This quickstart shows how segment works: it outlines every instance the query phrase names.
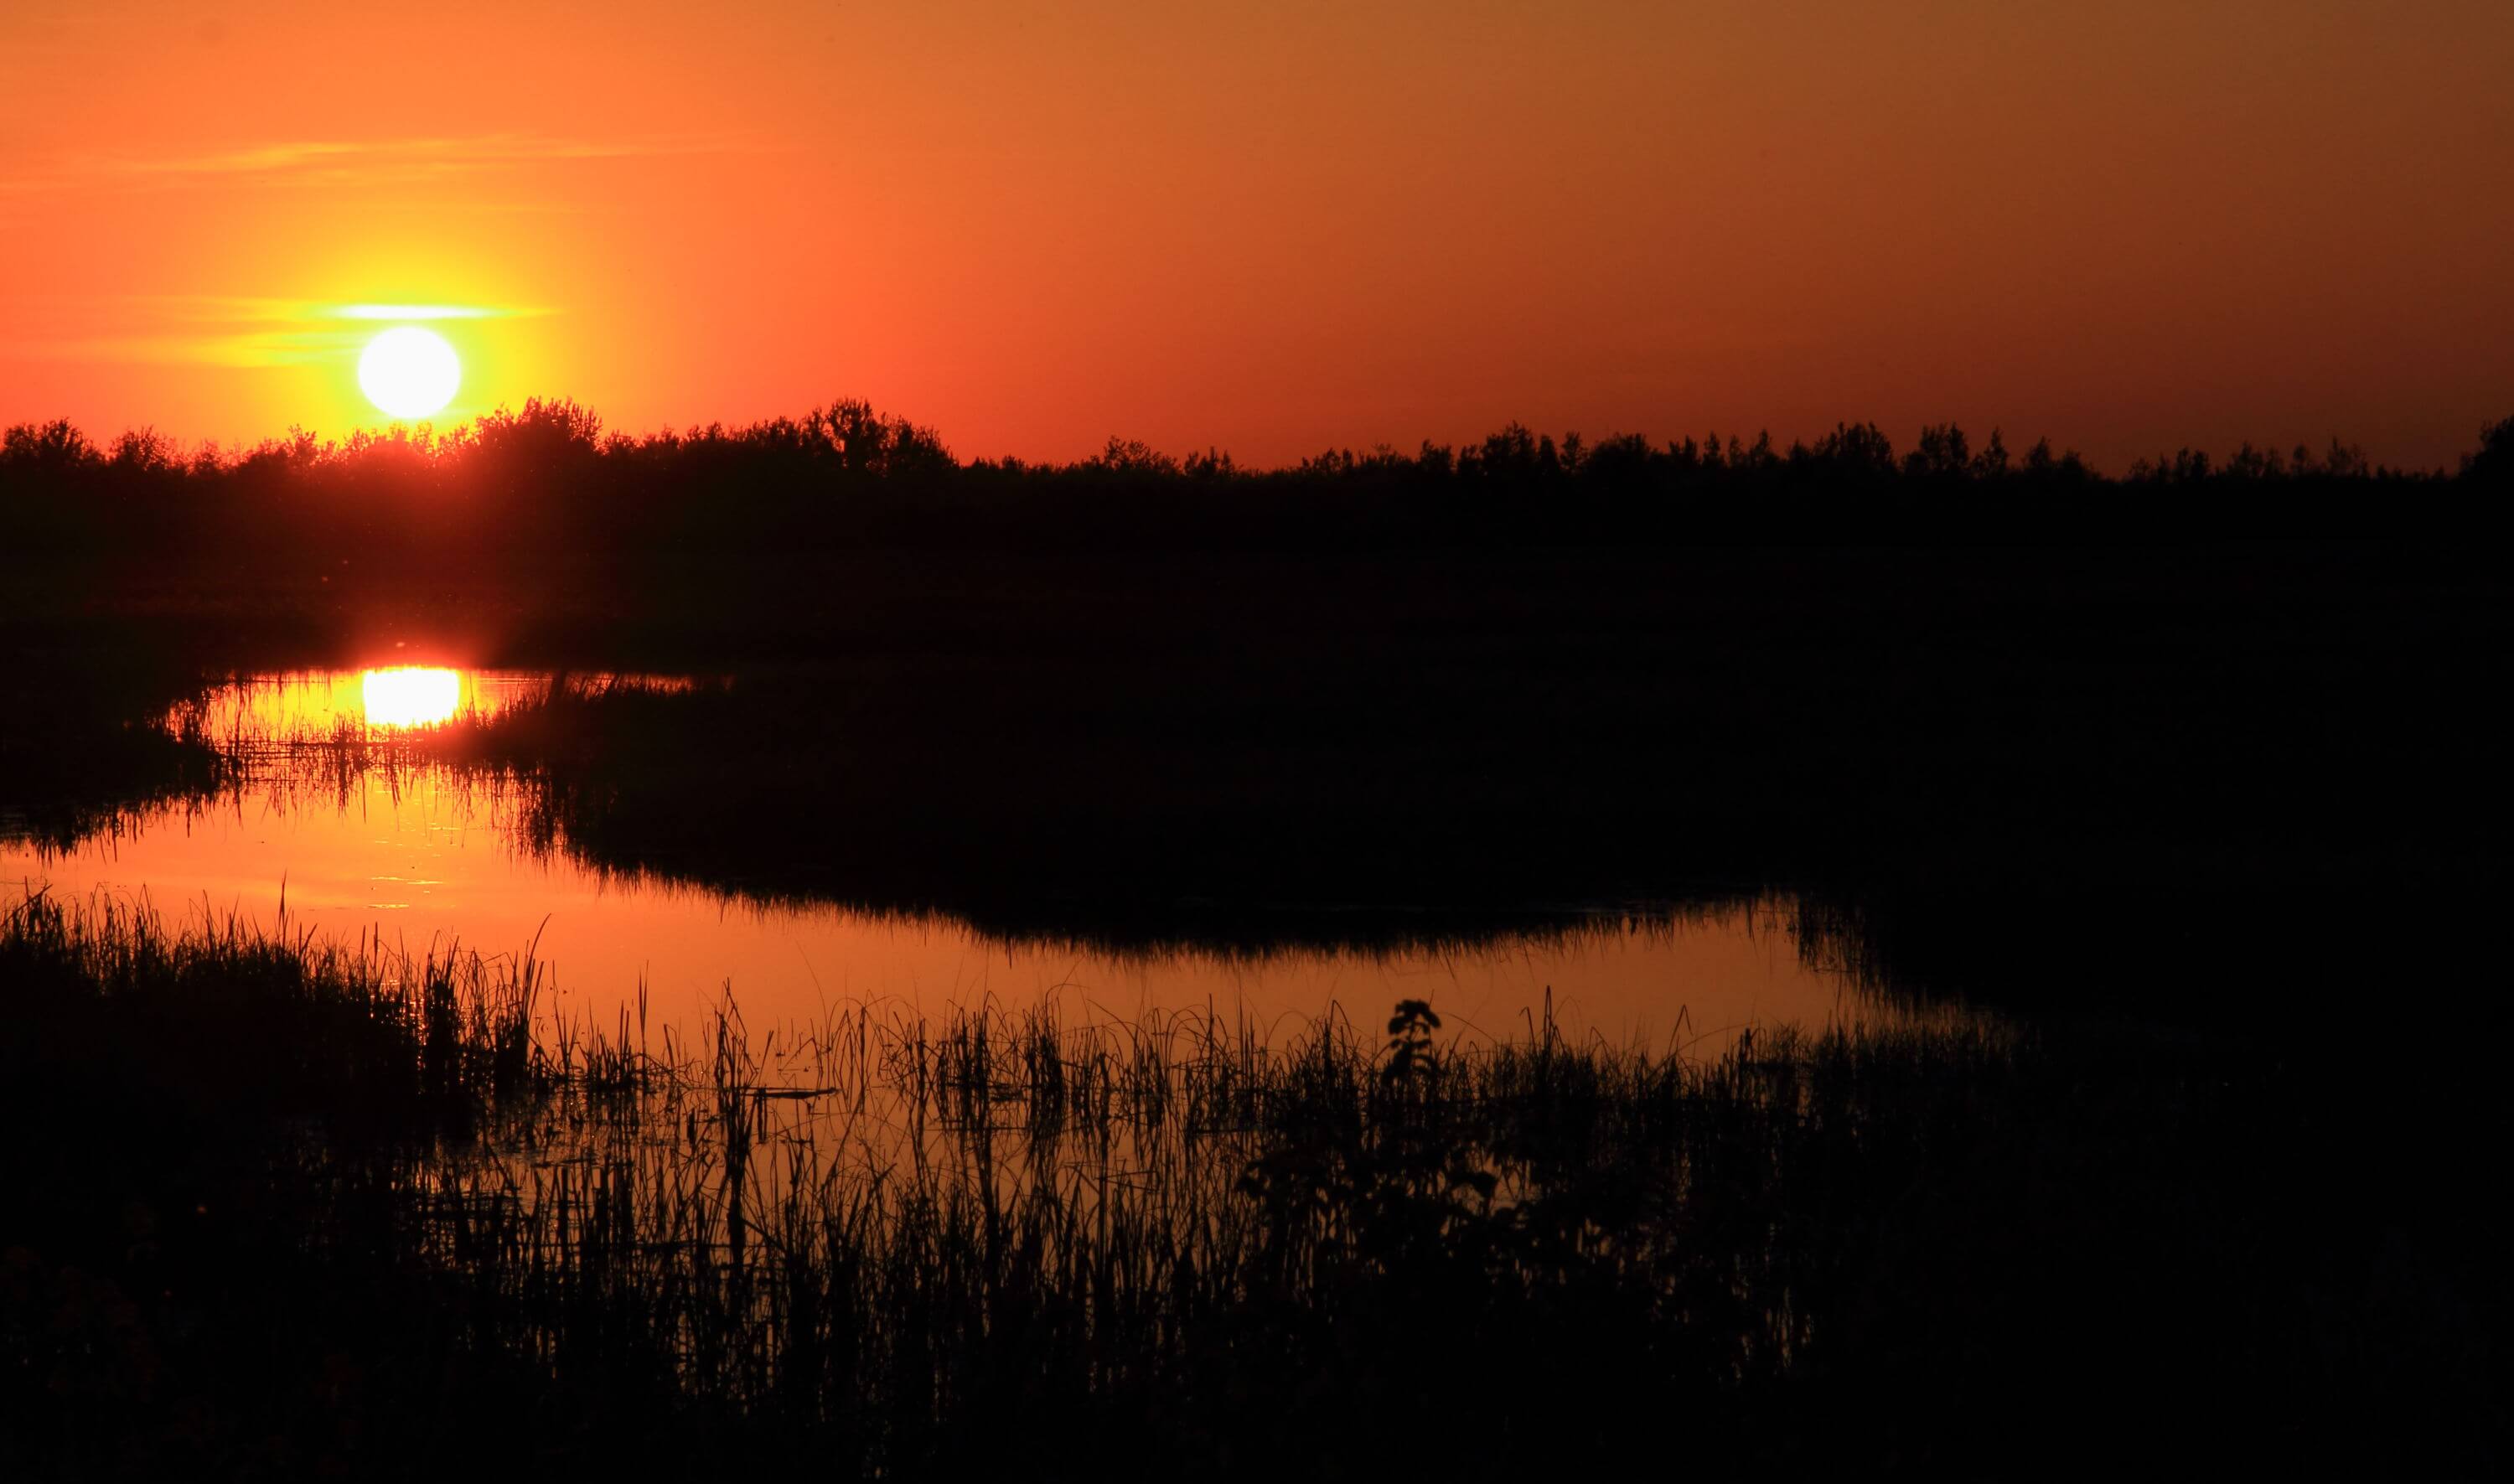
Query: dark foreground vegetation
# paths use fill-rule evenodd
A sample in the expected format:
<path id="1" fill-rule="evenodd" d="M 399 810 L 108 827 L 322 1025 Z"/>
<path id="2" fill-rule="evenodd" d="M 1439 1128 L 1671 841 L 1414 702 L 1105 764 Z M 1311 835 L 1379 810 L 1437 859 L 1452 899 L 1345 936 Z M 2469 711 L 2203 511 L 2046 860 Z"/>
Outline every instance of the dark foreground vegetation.
<path id="1" fill-rule="evenodd" d="M 1768 1040 L 1708 1064 L 1555 1037 L 1479 1046 L 1444 1035 L 1427 1006 L 1400 1004 L 1385 1030 L 1334 1023 L 1279 1048 L 1200 1019 L 1085 1029 L 1001 1010 L 926 1025 L 840 1011 L 806 1035 L 754 1042 L 732 1012 L 696 1045 L 652 1042 L 635 1027 L 554 1026 L 524 961 L 391 954 L 33 901 L 0 923 L 1 1112 L 23 1130 L 0 1265 L 0 1463 L 12 1477 L 394 1476 L 634 1468 L 643 1476 L 1092 1476 L 1365 1477 L 1604 1468 L 1644 1456 L 1702 1471 L 2020 1472 L 2097 1462 L 2482 1470 L 2501 1445 L 2486 1296 L 2386 1215 L 2318 1102 L 2273 1062 L 2216 1042 L 1961 1029 Z"/>
<path id="2" fill-rule="evenodd" d="M 1785 1043 L 1708 1068 L 1542 1040 L 1507 1053 L 1352 1032 L 1261 1055 L 1217 1026 L 1141 1026 L 1125 1045 L 1034 1024 L 827 1026 L 806 1061 L 854 1044 L 814 1101 L 765 1097 L 766 1052 L 525 1037 L 525 986 L 486 965 L 394 966 L 230 934 L 213 943 L 24 908 L 0 943 L 6 1114 L 26 1139 L 8 1245 L 9 1472 L 423 1472 L 490 1438 L 561 1465 L 1043 1471 L 1124 1439 L 1143 1468 L 1578 1467 L 1639 1438 L 1726 1470 L 1832 1463 L 2018 1473 L 2171 1435 L 2174 1459 L 2496 1462 L 2504 1412 L 2485 1384 L 2508 1309 L 2487 1169 L 2506 1140 L 2500 997 L 2485 992 L 2514 809 L 2494 713 L 2514 683 L 2499 531 L 2514 423 L 2451 475 L 2370 471 L 2352 454 L 2164 460 L 2116 481 L 2061 457 L 1999 459 L 1942 429 L 1906 457 L 1863 427 L 1798 451 L 1535 440 L 1250 472 L 1122 445 L 1072 468 L 956 464 L 928 434 L 851 407 L 740 432 L 609 441 L 580 409 L 543 404 L 461 435 L 177 460 L 143 437 L 100 454 L 63 428 L 13 430 L 0 457 L 0 827 L 73 841 L 139 801 L 212 797 L 238 778 L 223 740 L 157 718 L 230 672 L 398 660 L 701 673 L 693 690 L 587 686 L 408 743 L 398 759 L 511 785 L 533 838 L 607 866 L 755 897 L 956 913 L 1002 933 L 1238 944 L 1503 928 L 1584 904 L 1780 891 L 1887 991 L 2005 1006 L 2024 1030 Z M 826 1141 L 849 1092 L 890 1110 Z"/>

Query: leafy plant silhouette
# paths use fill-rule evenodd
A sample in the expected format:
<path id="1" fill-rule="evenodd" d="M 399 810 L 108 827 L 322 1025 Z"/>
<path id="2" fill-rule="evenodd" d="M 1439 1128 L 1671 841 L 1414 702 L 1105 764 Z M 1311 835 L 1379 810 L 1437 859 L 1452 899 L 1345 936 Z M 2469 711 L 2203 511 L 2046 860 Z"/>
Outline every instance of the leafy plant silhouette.
<path id="1" fill-rule="evenodd" d="M 1441 1023 L 1427 1001 L 1408 998 L 1396 1006 L 1369 1105 L 1313 1139 L 1273 1152 L 1249 1164 L 1237 1187 L 1266 1205 L 1280 1253 L 1304 1252 L 1359 1279 L 1393 1286 L 1392 1297 L 1410 1306 L 1476 1281 L 1495 1254 L 1496 1240 L 1509 1225 L 1507 1209 L 1495 1207 L 1499 1177 L 1477 1164 L 1449 1126 L 1442 1095 L 1445 1065 L 1431 1036 Z"/>

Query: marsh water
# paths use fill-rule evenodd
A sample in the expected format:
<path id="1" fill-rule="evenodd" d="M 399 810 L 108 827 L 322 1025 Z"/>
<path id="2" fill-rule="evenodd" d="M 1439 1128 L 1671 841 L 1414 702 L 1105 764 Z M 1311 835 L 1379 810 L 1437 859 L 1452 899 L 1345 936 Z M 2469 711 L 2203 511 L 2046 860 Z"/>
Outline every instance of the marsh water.
<path id="1" fill-rule="evenodd" d="M 1624 904 L 1549 911 L 1540 927 L 1396 937 L 1385 943 L 1118 950 L 1071 941 L 993 938 L 949 916 L 880 915 L 827 905 L 762 902 L 704 886 L 608 870 L 517 830 L 512 788 L 448 767 L 376 763 L 375 744 L 463 717 L 485 719 L 562 681 L 546 672 L 393 665 L 240 677 L 161 720 L 205 735 L 242 764 L 235 782 L 213 797 L 136 808 L 63 850 L 0 833 L 0 882 L 61 896 L 143 902 L 170 918 L 228 917 L 407 947 L 533 954 L 554 979 L 550 1011 L 606 1024 L 638 1001 L 656 1022 L 687 1024 L 730 991 L 752 1025 L 815 1022 L 838 1006 L 882 1006 L 918 1016 L 991 1005 L 1017 1009 L 1049 1000 L 1065 1022 L 1136 1021 L 1150 1011 L 1209 1010 L 1277 1037 L 1336 1010 L 1366 1022 L 1399 999 L 1427 999 L 1458 1033 L 1499 1039 L 1521 1033 L 1547 1009 L 1570 1032 L 1712 1057 L 1749 1027 L 1792 1023 L 1809 1027 L 1913 1014 L 1879 1003 L 1798 931 L 1787 900 L 1749 896 L 1681 909 Z M 669 690 L 685 677 L 601 677 Z"/>

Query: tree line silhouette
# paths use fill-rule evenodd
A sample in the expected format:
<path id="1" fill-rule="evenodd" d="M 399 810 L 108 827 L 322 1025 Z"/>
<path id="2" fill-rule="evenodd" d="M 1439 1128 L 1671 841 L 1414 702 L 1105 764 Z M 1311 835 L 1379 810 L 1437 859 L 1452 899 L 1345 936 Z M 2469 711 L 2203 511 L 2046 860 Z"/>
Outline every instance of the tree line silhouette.
<path id="1" fill-rule="evenodd" d="M 188 447 L 143 426 L 101 446 L 65 420 L 16 424 L 0 435 L 0 528 L 21 551 L 286 550 L 330 541 L 464 539 L 607 552 L 836 545 L 890 539 L 1038 544 L 1198 541 L 1310 543 L 1447 541 L 1525 538 L 1861 540 L 1876 537 L 2083 534 L 2090 515 L 2110 537 L 2252 531 L 2268 512 L 2290 521 L 2320 508 L 2355 516 L 2450 501 L 2514 483 L 2514 417 L 2486 426 L 2456 473 L 2394 469 L 2334 437 L 2325 450 L 2244 447 L 2221 459 L 2192 448 L 2138 461 L 2117 478 L 2044 438 L 2017 454 L 1997 430 L 1978 445 L 1955 423 L 1928 425 L 1907 452 L 1873 422 L 1843 423 L 1811 442 L 1727 436 L 1556 438 L 1515 422 L 1470 445 L 1330 450 L 1282 467 L 1249 468 L 1216 448 L 1179 456 L 1115 436 L 1094 457 L 1067 463 L 955 458 L 936 430 L 846 399 L 799 416 L 630 436 L 574 400 L 535 398 L 445 431 L 404 424 L 328 441 L 301 428 L 246 448 Z"/>

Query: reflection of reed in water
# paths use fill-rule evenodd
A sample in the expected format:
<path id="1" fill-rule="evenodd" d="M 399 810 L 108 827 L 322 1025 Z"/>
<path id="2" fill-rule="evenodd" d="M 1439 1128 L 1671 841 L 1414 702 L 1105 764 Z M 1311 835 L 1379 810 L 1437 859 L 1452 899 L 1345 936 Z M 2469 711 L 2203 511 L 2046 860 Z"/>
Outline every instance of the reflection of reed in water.
<path id="1" fill-rule="evenodd" d="M 1261 1408 L 1284 1464 L 1469 1397 L 1514 1449 L 1532 1437 L 1688 1407 L 1687 1446 L 1748 1449 L 1770 1398 L 1820 1397 L 1825 1417 L 1869 1416 L 1839 1376 L 2010 1360 L 2053 1306 L 2093 1283 L 2113 1302 L 2155 1285 L 2252 1304 L 2281 1281 L 2213 1144 L 2241 1099 L 2210 1066 L 2080 1055 L 1981 1024 L 1768 1034 L 1716 1059 L 1566 1036 L 1543 1009 L 1509 1042 L 1455 1035 L 1422 1003 L 1399 1004 L 1384 1034 L 1330 1017 L 1286 1042 L 1210 1011 L 1068 1024 L 1052 1003 L 924 1018 L 863 1005 L 757 1033 L 729 1003 L 694 1037 L 646 1027 L 642 1005 L 599 1025 L 551 1000 L 533 962 L 437 950 L 423 958 L 215 923 L 174 933 L 150 914 L 34 901 L 0 925 L 0 984 L 13 988 L 13 1036 L 85 1032 L 126 1070 L 109 1093 L 81 1065 L 5 1089 L 81 1110 L 63 1136 L 106 1138 L 170 1086 L 232 1140 L 253 1111 L 288 1156 L 242 1162 L 256 1201 L 290 1211 L 291 1283 L 351 1272 L 410 1286 L 409 1325 L 359 1331 L 376 1374 L 422 1374 L 450 1355 L 496 1357 L 499 1393 L 553 1404 L 592 1388 L 650 1427 L 705 1438 L 738 1419 L 748 1446 L 867 1472 L 910 1472 L 1010 1424 L 1094 1430 L 1131 1417 L 1150 1454 L 1195 1456 L 1216 1428 Z M 2141 1355 L 2265 1383 L 2277 1358 L 2202 1318 L 2170 1333 L 2134 1325 Z M 2021 1328 L 1943 1304 L 1939 1253 L 1987 1292 L 2027 1303 Z M 2091 1203 L 2044 1183 L 2050 1170 L 2107 1172 Z"/>
<path id="2" fill-rule="evenodd" d="M 451 723 L 486 723 L 515 708 L 546 703 L 554 697 L 593 695 L 620 688 L 679 693 L 696 684 L 690 677 L 601 672 L 528 671 L 406 664 L 352 670 L 308 670 L 239 676 L 170 707 L 160 721 L 169 732 L 189 728 L 232 752 L 250 753 L 333 741 L 346 735 L 447 729 Z"/>

